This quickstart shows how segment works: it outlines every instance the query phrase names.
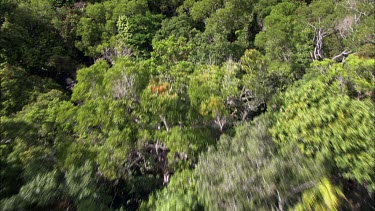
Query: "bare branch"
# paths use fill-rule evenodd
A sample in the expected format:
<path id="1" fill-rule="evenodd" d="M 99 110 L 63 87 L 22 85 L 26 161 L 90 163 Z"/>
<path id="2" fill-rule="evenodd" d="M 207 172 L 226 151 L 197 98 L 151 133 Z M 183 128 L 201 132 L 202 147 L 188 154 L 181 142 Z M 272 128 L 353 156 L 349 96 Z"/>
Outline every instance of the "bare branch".
<path id="1" fill-rule="evenodd" d="M 222 117 L 218 115 L 214 121 L 214 123 L 218 125 L 220 129 L 220 132 L 223 132 L 223 129 L 226 123 L 226 118 L 224 117 Z"/>
<path id="2" fill-rule="evenodd" d="M 170 129 L 165 116 L 161 115 L 159 115 L 160 118 L 166 128 L 167 132 L 171 131 L 170 130 Z"/>
<path id="3" fill-rule="evenodd" d="M 315 182 L 314 181 L 311 181 L 304 183 L 292 189 L 292 193 L 295 194 L 303 191 L 314 186 L 315 184 Z"/>
<path id="4" fill-rule="evenodd" d="M 332 60 L 337 61 L 342 58 L 341 62 L 342 61 L 344 61 L 344 59 L 351 53 L 353 52 L 351 51 L 349 51 L 345 49 L 344 51 L 337 55 L 332 58 Z"/>

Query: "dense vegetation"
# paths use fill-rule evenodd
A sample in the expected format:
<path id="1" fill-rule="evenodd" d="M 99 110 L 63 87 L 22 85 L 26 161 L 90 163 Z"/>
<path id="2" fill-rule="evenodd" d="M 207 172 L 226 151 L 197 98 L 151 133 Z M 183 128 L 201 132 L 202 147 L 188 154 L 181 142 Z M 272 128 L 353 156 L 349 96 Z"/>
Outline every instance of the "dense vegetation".
<path id="1" fill-rule="evenodd" d="M 0 144 L 0 210 L 280 210 L 375 210 L 375 34 L 374 1 L 368 0 L 80 0 L 0 0 L 1 135 Z"/>

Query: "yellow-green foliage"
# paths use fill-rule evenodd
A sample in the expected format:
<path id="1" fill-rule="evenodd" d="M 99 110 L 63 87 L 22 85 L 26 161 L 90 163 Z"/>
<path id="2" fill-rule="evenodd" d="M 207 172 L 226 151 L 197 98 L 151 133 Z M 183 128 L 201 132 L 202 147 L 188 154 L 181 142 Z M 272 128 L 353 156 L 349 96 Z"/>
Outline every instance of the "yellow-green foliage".
<path id="1" fill-rule="evenodd" d="M 322 62 L 322 66 L 316 63 L 313 68 L 321 72 L 312 72 L 281 95 L 282 101 L 278 115 L 277 122 L 272 129 L 273 136 L 281 148 L 287 152 L 288 146 L 295 144 L 299 146 L 303 153 L 310 157 L 314 157 L 319 154 L 323 154 L 333 167 L 338 169 L 345 178 L 355 179 L 362 184 L 366 184 L 368 189 L 370 190 L 375 188 L 374 173 L 373 169 L 375 165 L 375 151 L 373 137 L 375 137 L 374 118 L 374 102 L 368 98 L 370 94 L 358 96 L 359 94 L 369 92 L 374 89 L 374 79 L 370 76 L 372 70 L 368 64 L 373 64 L 373 60 L 359 60 L 356 64 L 356 68 L 351 68 L 358 58 L 356 57 L 350 57 L 347 64 L 329 64 L 329 61 Z M 348 77 L 352 75 L 357 75 L 354 77 Z"/>
<path id="2" fill-rule="evenodd" d="M 328 179 L 324 177 L 319 182 L 317 185 L 303 192 L 302 197 L 302 201 L 295 206 L 292 210 L 300 211 L 309 210 L 324 211 L 329 210 L 331 211 L 338 210 L 340 206 L 340 201 L 344 200 L 345 197 L 343 193 L 340 188 L 332 184 Z"/>

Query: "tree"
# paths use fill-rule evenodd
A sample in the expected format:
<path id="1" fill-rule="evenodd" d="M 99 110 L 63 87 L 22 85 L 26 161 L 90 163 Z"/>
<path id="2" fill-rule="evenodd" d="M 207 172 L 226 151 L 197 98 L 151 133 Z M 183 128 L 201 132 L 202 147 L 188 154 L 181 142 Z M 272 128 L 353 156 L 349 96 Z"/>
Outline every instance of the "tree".
<path id="1" fill-rule="evenodd" d="M 322 178 L 324 179 L 321 179 L 317 186 L 311 189 L 304 192 L 302 196 L 302 202 L 298 204 L 293 208 L 296 210 L 304 210 L 308 209 L 319 210 L 337 210 L 340 206 L 340 198 L 345 198 L 345 197 L 341 190 L 337 187 L 331 184 L 331 182 L 326 178 Z"/>
<path id="2" fill-rule="evenodd" d="M 182 37 L 177 38 L 173 36 L 171 36 L 166 39 L 158 41 L 153 40 L 153 47 L 154 51 L 152 52 L 151 53 L 152 58 L 156 64 L 160 65 L 161 66 L 167 66 L 175 64 L 179 62 L 180 61 L 188 61 L 192 51 L 193 51 L 193 46 L 189 43 L 188 43 L 186 38 Z"/>
<path id="3" fill-rule="evenodd" d="M 140 207 L 140 210 L 186 210 L 202 210 L 203 207 L 199 200 L 197 196 L 197 187 L 191 170 L 186 170 L 175 174 L 172 178 L 168 186 L 164 189 L 150 196 L 147 202 L 143 202 Z"/>
<path id="4" fill-rule="evenodd" d="M 299 11 L 304 9 L 305 5 L 300 6 L 296 3 L 292 2 L 282 2 L 273 7 L 271 13 L 264 20 L 263 30 L 258 34 L 256 36 L 254 44 L 258 47 L 265 51 L 265 56 L 271 61 L 282 61 L 291 64 L 293 69 L 301 74 L 306 67 L 309 61 L 310 54 L 312 47 L 312 40 L 309 39 L 312 37 L 312 31 L 303 22 L 303 16 L 299 14 Z"/>
<path id="5" fill-rule="evenodd" d="M 72 135 L 62 129 L 60 122 L 56 121 L 59 111 L 59 102 L 68 98 L 60 91 L 56 90 L 52 90 L 47 93 L 40 94 L 35 101 L 23 107 L 21 111 L 9 117 L 2 117 L 2 123 L 4 122 L 1 133 L 2 134 L 1 149 L 2 156 L 1 163 L 6 170 L 10 170 L 10 172 L 2 176 L 4 183 L 1 205 L 3 210 L 14 209 L 24 209 L 36 207 L 46 207 L 55 203 L 61 192 L 58 189 L 60 185 L 57 179 L 59 174 L 58 168 L 62 153 L 72 140 Z M 11 172 L 19 172 L 16 177 L 10 178 Z M 19 181 L 18 185 L 14 186 L 14 180 Z"/>
<path id="6" fill-rule="evenodd" d="M 181 112 L 183 108 L 183 102 L 179 95 L 176 92 L 176 90 L 173 90 L 170 83 L 161 81 L 157 82 L 151 81 L 149 86 L 145 89 L 141 97 L 142 108 L 146 114 L 150 112 L 151 122 L 153 119 L 153 123 L 157 118 L 157 121 L 161 121 L 167 131 L 170 131 L 171 127 L 182 121 Z"/>
<path id="7" fill-rule="evenodd" d="M 183 37 L 187 39 L 192 38 L 196 32 L 195 26 L 198 24 L 189 16 L 183 13 L 177 16 L 171 17 L 169 20 L 168 18 L 163 20 L 161 24 L 161 27 L 156 33 L 153 41 L 159 41 L 167 38 L 173 36 L 178 39 L 181 37 Z"/>
<path id="8" fill-rule="evenodd" d="M 270 210 L 296 209 L 301 210 L 372 209 L 374 202 L 375 179 L 374 112 L 375 97 L 374 46 L 374 3 L 369 0 L 306 0 L 300 1 L 274 0 L 0 0 L 0 76 L 1 80 L 0 175 L 0 210 Z"/>
<path id="9" fill-rule="evenodd" d="M 218 126 L 220 131 L 223 131 L 226 121 L 227 112 L 225 108 L 225 103 L 221 91 L 221 83 L 223 79 L 223 71 L 219 67 L 214 65 L 210 66 L 206 65 L 207 66 L 202 66 L 195 70 L 190 82 L 188 92 L 191 104 L 192 107 L 197 110 L 203 119 L 203 123 L 213 120 L 214 124 Z"/>
<path id="10" fill-rule="evenodd" d="M 96 177 L 93 173 L 92 164 L 87 162 L 81 167 L 72 166 L 66 173 L 55 170 L 46 173 L 41 173 L 37 175 L 31 180 L 23 186 L 18 194 L 1 201 L 1 206 L 3 210 L 24 209 L 40 209 L 44 208 L 59 209 L 76 209 L 80 210 L 93 209 L 103 209 L 107 208 L 108 200 L 109 199 L 105 194 L 102 187 L 97 185 Z"/>
<path id="11" fill-rule="evenodd" d="M 160 28 L 160 23 L 163 17 L 162 15 L 154 15 L 148 12 L 146 14 L 131 16 L 133 17 L 120 16 L 117 23 L 119 34 L 122 41 L 125 46 L 130 48 L 134 51 L 136 55 L 143 56 L 147 56 L 152 50 L 151 42 L 156 32 Z"/>
<path id="12" fill-rule="evenodd" d="M 76 46 L 88 56 L 97 59 L 109 51 L 115 50 L 122 55 L 122 51 L 129 48 L 139 56 L 148 55 L 149 51 L 151 51 L 151 42 L 154 35 L 159 27 L 163 17 L 162 15 L 156 15 L 149 13 L 147 5 L 147 1 L 126 1 L 112 0 L 99 3 L 91 4 L 87 6 L 84 17 L 81 18 L 77 28 L 77 37 Z"/>
<path id="13" fill-rule="evenodd" d="M 81 103 L 77 110 L 74 119 L 75 124 L 74 131 L 77 135 L 77 139 L 90 146 L 92 151 L 96 154 L 100 170 L 107 179 L 114 180 L 120 175 L 121 169 L 119 168 L 127 157 L 132 147 L 134 135 L 132 131 L 132 111 L 136 108 L 133 108 L 139 99 L 137 93 L 142 84 L 142 80 L 141 72 L 135 73 L 135 64 L 127 60 L 120 61 L 110 69 L 106 61 L 102 60 L 87 68 L 81 69 L 78 73 L 77 78 L 78 82 L 73 90 L 72 100 Z M 122 92 L 122 89 L 128 89 L 126 93 Z M 122 68 L 127 65 L 129 68 Z"/>
<path id="14" fill-rule="evenodd" d="M 268 129 L 272 124 L 272 118 L 271 113 L 258 118 L 251 123 L 247 123 L 236 128 L 236 135 L 232 138 L 225 135 L 221 137 L 216 149 L 210 148 L 207 153 L 202 155 L 195 170 L 198 198 L 207 210 L 218 210 L 247 210 L 251 209 L 262 210 L 276 209 L 281 210 L 292 207 L 297 202 L 300 192 L 316 184 L 317 180 L 324 172 L 321 172 L 320 163 L 303 157 L 301 153 L 297 150 L 288 151 L 294 155 L 285 157 L 278 153 L 276 146 Z"/>
<path id="15" fill-rule="evenodd" d="M 5 116 L 15 113 L 21 110 L 23 106 L 36 100 L 37 96 L 43 92 L 47 92 L 52 89 L 60 89 L 59 85 L 54 82 L 50 79 L 44 79 L 37 76 L 28 76 L 27 72 L 22 68 L 12 66 L 8 64 L 3 64 L 0 71 L 1 81 L 1 114 Z"/>
<path id="16" fill-rule="evenodd" d="M 179 6 L 185 1 L 181 0 L 174 0 L 170 1 L 164 0 L 148 0 L 148 3 L 150 11 L 154 13 L 160 13 L 169 17 L 174 16 L 176 15 L 176 11 Z"/>
<path id="17" fill-rule="evenodd" d="M 373 113 L 374 102 L 368 99 L 360 99 L 350 98 L 353 87 L 367 87 L 374 87 L 374 82 L 372 77 L 362 77 L 370 74 L 371 68 L 364 63 L 355 69 L 351 69 L 349 64 L 357 63 L 359 59 L 355 57 L 350 57 L 348 64 L 332 64 L 325 66 L 329 61 L 315 64 L 315 74 L 307 75 L 305 80 L 299 82 L 287 91 L 282 96 L 285 100 L 279 106 L 280 109 L 279 114 L 278 121 L 272 129 L 275 139 L 282 149 L 288 148 L 289 144 L 298 144 L 303 153 L 310 157 L 312 157 L 322 154 L 333 169 L 338 171 L 340 175 L 347 179 L 352 179 L 361 184 L 366 185 L 368 191 L 372 191 L 374 187 L 374 182 L 373 167 L 375 162 L 373 158 L 375 153 L 372 138 L 374 135 L 374 128 L 373 124 L 374 112 Z M 353 70 L 358 77 L 349 78 L 348 76 L 353 74 Z"/>
<path id="18" fill-rule="evenodd" d="M 241 93 L 241 97 L 244 105 L 244 114 L 241 116 L 244 121 L 250 113 L 258 110 L 265 106 L 269 99 L 276 93 L 285 89 L 288 85 L 292 83 L 295 77 L 296 77 L 290 66 L 286 63 L 280 63 L 276 61 L 271 61 L 266 57 L 256 50 L 247 50 L 241 58 L 241 67 L 244 72 L 241 83 L 243 86 Z"/>
<path id="19" fill-rule="evenodd" d="M 15 6 L 8 9 L 1 26 L 0 44 L 1 48 L 1 54 L 2 60 L 14 66 L 19 66 L 23 68 L 30 74 L 35 74 L 44 77 L 48 76 L 55 79 L 62 74 L 71 74 L 72 70 L 75 66 L 73 57 L 74 53 L 72 51 L 73 46 L 69 46 L 67 43 L 60 41 L 62 40 L 59 33 L 55 27 L 52 20 L 58 14 L 53 9 L 47 0 L 38 1 L 33 0 L 29 1 L 20 2 Z M 60 67 L 61 63 L 65 63 L 67 67 Z"/>

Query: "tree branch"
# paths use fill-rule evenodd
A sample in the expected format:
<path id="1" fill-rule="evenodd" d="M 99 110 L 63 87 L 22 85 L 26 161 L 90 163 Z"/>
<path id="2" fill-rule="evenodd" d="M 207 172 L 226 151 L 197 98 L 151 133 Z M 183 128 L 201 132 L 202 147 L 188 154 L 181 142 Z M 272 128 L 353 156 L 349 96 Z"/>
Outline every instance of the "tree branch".
<path id="1" fill-rule="evenodd" d="M 315 182 L 311 181 L 304 183 L 292 189 L 292 193 L 294 194 L 304 191 L 306 189 L 313 187 L 315 184 Z"/>
<path id="2" fill-rule="evenodd" d="M 353 52 L 351 51 L 349 51 L 345 49 L 344 51 L 337 55 L 332 58 L 332 60 L 337 61 L 342 57 L 343 57 L 342 61 L 344 61 L 345 57 L 346 57 L 351 53 Z"/>
<path id="3" fill-rule="evenodd" d="M 165 116 L 159 115 L 160 118 L 166 128 L 166 129 L 168 133 L 170 129 L 167 123 L 166 118 Z"/>

